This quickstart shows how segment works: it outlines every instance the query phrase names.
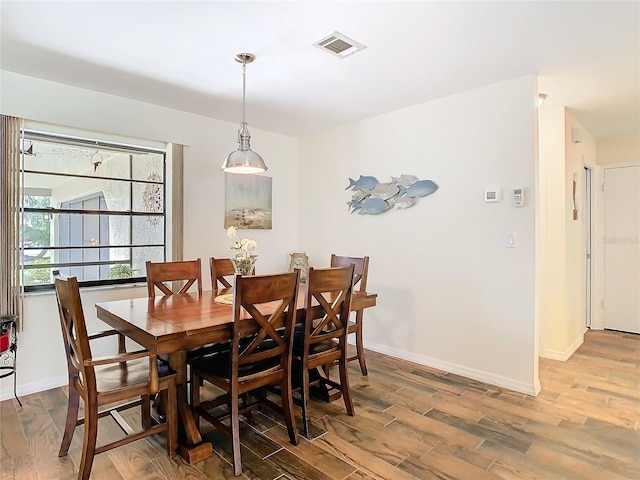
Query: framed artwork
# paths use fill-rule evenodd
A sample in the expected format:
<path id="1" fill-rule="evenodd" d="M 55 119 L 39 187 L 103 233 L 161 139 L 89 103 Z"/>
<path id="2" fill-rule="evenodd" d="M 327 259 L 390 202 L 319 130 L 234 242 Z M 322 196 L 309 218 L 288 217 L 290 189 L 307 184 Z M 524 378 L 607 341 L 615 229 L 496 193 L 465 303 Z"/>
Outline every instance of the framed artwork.
<path id="1" fill-rule="evenodd" d="M 225 213 L 224 228 L 234 226 L 241 229 L 272 229 L 272 178 L 268 176 L 240 174 L 225 174 Z"/>

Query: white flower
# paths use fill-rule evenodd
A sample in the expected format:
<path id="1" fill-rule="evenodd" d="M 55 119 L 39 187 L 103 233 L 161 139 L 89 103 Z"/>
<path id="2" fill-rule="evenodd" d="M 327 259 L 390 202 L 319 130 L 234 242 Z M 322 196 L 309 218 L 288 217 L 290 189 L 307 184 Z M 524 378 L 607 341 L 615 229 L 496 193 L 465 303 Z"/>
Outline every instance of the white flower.
<path id="1" fill-rule="evenodd" d="M 227 234 L 230 238 L 234 239 L 234 243 L 231 249 L 236 250 L 234 255 L 236 259 L 248 259 L 256 256 L 251 254 L 257 247 L 257 243 L 253 240 L 246 238 L 238 239 L 237 235 L 237 231 L 236 227 L 232 226 L 227 229 Z"/>
<path id="2" fill-rule="evenodd" d="M 254 241 L 246 238 L 243 238 L 240 243 L 241 249 L 247 252 L 249 252 L 255 250 L 258 244 Z"/>

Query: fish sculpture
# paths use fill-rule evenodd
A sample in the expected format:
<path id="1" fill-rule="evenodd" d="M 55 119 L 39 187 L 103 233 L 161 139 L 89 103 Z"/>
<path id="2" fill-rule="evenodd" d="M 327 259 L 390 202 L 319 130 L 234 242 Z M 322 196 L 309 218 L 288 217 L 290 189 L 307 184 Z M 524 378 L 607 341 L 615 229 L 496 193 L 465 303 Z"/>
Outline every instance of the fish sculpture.
<path id="1" fill-rule="evenodd" d="M 416 176 L 403 174 L 399 177 L 391 177 L 391 182 L 381 183 L 374 177 L 360 175 L 357 181 L 349 177 L 349 184 L 344 190 L 353 189 L 351 201 L 347 202 L 349 213 L 357 212 L 361 214 L 378 215 L 390 209 L 405 209 L 411 207 L 417 203 L 417 199 L 434 193 L 439 186 L 430 180 L 419 180 Z"/>
<path id="2" fill-rule="evenodd" d="M 400 178 L 391 176 L 392 182 L 393 183 L 397 185 L 407 187 L 419 181 L 418 177 L 411 175 L 407 175 L 403 174 Z"/>
<path id="3" fill-rule="evenodd" d="M 386 200 L 391 198 L 398 194 L 400 190 L 398 186 L 392 183 L 378 183 L 370 192 L 371 197 L 380 198 Z"/>
<path id="4" fill-rule="evenodd" d="M 362 201 L 361 203 L 361 201 L 352 200 L 348 202 L 345 203 L 348 205 L 348 210 L 352 213 L 361 208 Z"/>
<path id="5" fill-rule="evenodd" d="M 349 185 L 344 189 L 346 190 L 352 188 L 355 190 L 370 190 L 374 189 L 378 182 L 376 178 L 372 176 L 364 176 L 360 175 L 359 179 L 356 181 L 350 178 L 349 179 Z"/>
<path id="6" fill-rule="evenodd" d="M 358 203 L 358 214 L 364 214 L 375 215 L 380 214 L 391 208 L 389 204 L 383 199 L 369 197 L 362 201 Z"/>
<path id="7" fill-rule="evenodd" d="M 400 186 L 400 195 L 409 197 L 413 198 L 418 197 L 423 197 L 431 194 L 436 191 L 438 187 L 433 181 L 429 180 L 423 180 L 414 183 L 408 187 Z"/>
<path id="8" fill-rule="evenodd" d="M 356 202 L 360 202 L 370 195 L 373 190 L 371 191 L 362 191 L 358 190 L 352 195 L 352 199 Z"/>
<path id="9" fill-rule="evenodd" d="M 413 197 L 398 197 L 391 200 L 390 203 L 391 204 L 393 208 L 399 209 L 403 209 L 408 208 L 414 205 L 415 205 L 416 201 Z"/>

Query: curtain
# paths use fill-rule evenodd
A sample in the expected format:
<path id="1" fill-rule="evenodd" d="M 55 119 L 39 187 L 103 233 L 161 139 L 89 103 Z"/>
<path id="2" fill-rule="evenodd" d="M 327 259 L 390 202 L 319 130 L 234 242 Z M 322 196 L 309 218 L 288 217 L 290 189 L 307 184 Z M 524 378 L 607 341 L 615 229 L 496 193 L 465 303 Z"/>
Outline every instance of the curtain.
<path id="1" fill-rule="evenodd" d="M 0 119 L 0 315 L 20 315 L 20 274 L 19 251 L 19 192 L 22 120 L 18 118 L 2 115 Z M 18 328 L 22 325 L 19 319 Z"/>
<path id="2" fill-rule="evenodd" d="M 170 156 L 171 173 L 166 183 L 170 190 L 171 200 L 171 212 L 168 212 L 171 223 L 171 261 L 179 261 L 184 260 L 184 211 L 183 207 L 184 203 L 183 195 L 184 183 L 184 146 L 180 144 L 172 143 L 168 145 L 167 150 Z"/>

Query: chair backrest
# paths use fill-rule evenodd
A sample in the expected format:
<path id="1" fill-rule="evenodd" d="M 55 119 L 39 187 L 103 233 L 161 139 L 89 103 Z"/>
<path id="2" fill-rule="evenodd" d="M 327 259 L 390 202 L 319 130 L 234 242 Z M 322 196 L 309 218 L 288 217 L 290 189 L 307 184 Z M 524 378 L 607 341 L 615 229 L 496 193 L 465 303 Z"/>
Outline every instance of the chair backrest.
<path id="1" fill-rule="evenodd" d="M 218 289 L 218 282 L 221 287 L 219 288 L 231 288 L 232 286 L 230 282 L 224 277 L 233 277 L 235 274 L 235 269 L 232 261 L 228 258 L 218 258 L 210 257 L 210 269 L 212 289 Z M 251 271 L 251 275 L 255 275 L 255 265 Z"/>
<path id="2" fill-rule="evenodd" d="M 197 282 L 197 290 L 200 295 L 202 293 L 201 276 L 201 261 L 199 257 L 198 260 L 169 262 L 160 262 L 154 263 L 147 260 L 146 267 L 148 294 L 150 298 L 156 297 L 156 287 L 165 295 L 171 295 L 175 293 L 181 294 L 186 293 L 193 284 Z M 180 281 L 185 281 L 184 285 L 176 291 L 171 290 L 164 282 L 177 282 Z"/>
<path id="3" fill-rule="evenodd" d="M 95 370 L 90 366 L 85 366 L 85 361 L 92 358 L 81 301 L 77 277 L 64 278 L 55 274 L 54 282 L 61 327 L 70 381 L 76 376 L 84 383 L 87 390 L 96 390 Z"/>
<path id="4" fill-rule="evenodd" d="M 261 362 L 268 364 L 279 356 L 281 365 L 290 364 L 292 347 L 294 324 L 296 317 L 296 311 L 299 271 L 289 273 L 243 277 L 238 274 L 235 278 L 233 309 L 234 321 L 231 345 L 232 363 L 232 377 L 237 379 L 239 366 Z M 240 346 L 240 337 L 244 338 Z"/>
<path id="5" fill-rule="evenodd" d="M 355 267 L 354 274 L 355 274 L 354 287 L 358 287 L 358 290 L 362 292 L 366 291 L 369 261 L 369 256 L 361 257 L 338 256 L 332 253 L 331 258 L 331 267 L 346 266 L 354 263 Z"/>
<path id="6" fill-rule="evenodd" d="M 304 332 L 305 330 L 304 354 L 308 355 L 312 345 L 321 342 L 337 339 L 339 343 L 337 349 L 346 347 L 346 339 L 354 280 L 354 264 L 348 266 L 323 269 L 310 268 L 307 280 L 307 294 L 305 305 Z M 323 354 L 327 353 L 328 349 L 324 349 Z"/>

